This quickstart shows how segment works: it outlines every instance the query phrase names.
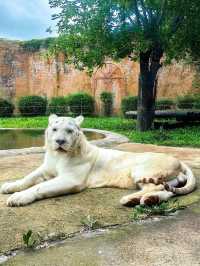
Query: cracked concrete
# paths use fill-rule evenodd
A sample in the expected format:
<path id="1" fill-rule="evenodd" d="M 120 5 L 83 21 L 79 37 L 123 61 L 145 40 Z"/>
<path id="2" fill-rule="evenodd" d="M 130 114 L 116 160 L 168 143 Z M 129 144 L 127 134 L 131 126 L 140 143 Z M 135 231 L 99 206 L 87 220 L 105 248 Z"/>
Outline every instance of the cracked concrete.
<path id="1" fill-rule="evenodd" d="M 8 261 L 5 265 L 14 266 L 22 265 L 33 266 L 37 265 L 48 266 L 55 266 L 66 265 L 75 266 L 79 265 L 88 266 L 128 266 L 132 265 L 137 266 L 141 265 L 150 266 L 196 266 L 200 265 L 200 249 L 199 245 L 200 223 L 200 213 L 196 214 L 194 210 L 190 209 L 185 211 L 174 217 L 151 222 L 139 223 L 132 224 L 100 232 L 95 232 L 81 235 L 72 239 L 68 239 L 62 243 L 49 248 L 37 251 L 26 251 Z"/>

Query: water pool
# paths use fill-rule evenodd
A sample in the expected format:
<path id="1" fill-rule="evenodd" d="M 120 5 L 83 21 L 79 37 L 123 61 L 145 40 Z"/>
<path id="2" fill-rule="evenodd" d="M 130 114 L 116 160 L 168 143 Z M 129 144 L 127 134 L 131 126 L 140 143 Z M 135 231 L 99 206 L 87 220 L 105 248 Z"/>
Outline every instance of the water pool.
<path id="1" fill-rule="evenodd" d="M 44 145 L 44 129 L 0 129 L 0 150 L 15 149 L 27 148 L 32 147 L 39 147 Z M 105 138 L 104 134 L 98 133 L 97 132 L 84 130 L 84 134 L 85 134 L 88 140 L 97 140 Z"/>

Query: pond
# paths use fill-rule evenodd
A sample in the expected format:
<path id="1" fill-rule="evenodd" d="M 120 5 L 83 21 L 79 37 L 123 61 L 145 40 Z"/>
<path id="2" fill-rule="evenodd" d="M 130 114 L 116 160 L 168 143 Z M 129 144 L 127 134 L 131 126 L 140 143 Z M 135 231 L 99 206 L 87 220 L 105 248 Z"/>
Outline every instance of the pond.
<path id="1" fill-rule="evenodd" d="M 25 148 L 32 147 L 39 147 L 44 145 L 44 129 L 0 129 L 0 150 L 15 149 Z M 101 139 L 105 137 L 102 133 L 93 132 L 85 130 L 84 133 L 86 136 L 88 140 L 94 140 Z"/>

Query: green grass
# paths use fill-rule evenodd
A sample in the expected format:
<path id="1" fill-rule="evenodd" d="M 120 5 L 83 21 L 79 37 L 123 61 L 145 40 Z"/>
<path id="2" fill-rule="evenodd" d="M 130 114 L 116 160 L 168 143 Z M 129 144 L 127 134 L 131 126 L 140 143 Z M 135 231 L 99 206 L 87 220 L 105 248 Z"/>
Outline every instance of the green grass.
<path id="1" fill-rule="evenodd" d="M 196 147 L 200 147 L 200 125 L 192 126 L 185 126 L 184 128 L 180 128 L 167 130 L 161 129 L 153 130 L 146 132 L 138 132 L 135 130 L 136 126 L 135 120 L 116 117 L 108 118 L 97 118 L 99 117 L 90 118 L 88 117 L 84 119 L 83 127 L 91 128 L 95 128 L 104 130 L 108 130 L 126 135 L 132 142 L 152 144 L 171 146 L 181 146 Z M 36 117 L 26 118 L 17 117 L 15 118 L 0 118 L 0 128 L 45 128 L 48 123 L 48 117 Z"/>
<path id="2" fill-rule="evenodd" d="M 181 209 L 183 209 L 186 207 L 180 205 L 177 200 L 173 200 L 175 201 L 170 201 L 164 202 L 150 206 L 148 206 L 138 205 L 133 208 L 133 211 L 130 218 L 132 219 L 130 220 L 136 220 L 134 221 L 141 220 L 146 219 L 146 218 L 154 216 L 166 216 L 171 214 Z"/>
<path id="3" fill-rule="evenodd" d="M 82 217 L 81 223 L 83 226 L 84 231 L 91 231 L 97 229 L 101 227 L 101 225 L 96 218 L 89 215 L 87 216 L 83 218 Z"/>

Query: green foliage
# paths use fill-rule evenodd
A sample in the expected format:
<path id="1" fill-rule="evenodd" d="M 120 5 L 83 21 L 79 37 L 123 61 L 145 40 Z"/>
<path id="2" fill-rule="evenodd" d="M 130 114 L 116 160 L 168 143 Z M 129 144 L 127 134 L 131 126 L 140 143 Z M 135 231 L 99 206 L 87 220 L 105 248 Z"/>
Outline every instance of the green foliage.
<path id="1" fill-rule="evenodd" d="M 133 208 L 133 211 L 131 215 L 131 219 L 134 220 L 140 220 L 145 219 L 152 216 L 165 216 L 175 212 L 178 210 L 186 208 L 184 206 L 180 206 L 176 199 L 175 201 L 170 201 L 164 202 L 150 206 L 142 205 L 138 205 Z"/>
<path id="2" fill-rule="evenodd" d="M 129 96 L 124 98 L 123 98 L 121 102 L 121 110 L 124 115 L 126 115 L 124 114 L 128 111 L 133 111 L 137 110 L 137 105 L 138 97 L 136 96 Z"/>
<path id="3" fill-rule="evenodd" d="M 175 0 L 173 1 L 169 1 L 170 6 L 169 7 L 169 14 L 176 17 L 179 22 L 179 26 L 176 30 L 175 36 L 169 40 L 169 44 L 167 48 L 167 56 L 171 58 L 179 59 L 186 58 L 188 62 L 196 63 L 199 68 L 200 56 L 200 48 L 199 50 L 200 42 L 200 22 L 199 18 L 200 8 L 200 2 L 197 0 L 190 0 L 192 1 L 184 0 L 181 1 Z"/>
<path id="4" fill-rule="evenodd" d="M 27 232 L 23 234 L 23 239 L 24 245 L 28 248 L 33 248 L 36 243 L 36 238 L 35 240 L 33 234 L 32 230 L 28 230 Z"/>
<path id="5" fill-rule="evenodd" d="M 172 108 L 174 105 L 174 101 L 171 99 L 163 98 L 159 98 L 161 99 L 157 99 L 156 102 L 156 110 L 163 110 L 172 109 Z"/>
<path id="6" fill-rule="evenodd" d="M 21 47 L 25 50 L 29 52 L 37 52 L 41 49 L 47 49 L 51 47 L 54 43 L 56 39 L 57 38 L 48 37 L 50 38 L 40 39 L 34 39 L 26 41 L 21 42 Z"/>
<path id="7" fill-rule="evenodd" d="M 194 108 L 195 98 L 195 96 L 193 95 L 183 95 L 185 96 L 181 96 L 177 97 L 176 101 L 177 105 L 178 108 L 183 109 L 190 109 Z"/>
<path id="8" fill-rule="evenodd" d="M 5 99 L 1 99 L 0 97 L 0 117 L 11 117 L 13 114 L 13 112 L 15 108 L 13 103 Z"/>
<path id="9" fill-rule="evenodd" d="M 18 106 L 20 113 L 24 116 L 30 116 L 45 115 L 47 106 L 47 99 L 44 97 L 33 95 L 31 96 L 24 96 L 20 98 L 18 102 Z"/>
<path id="10" fill-rule="evenodd" d="M 103 91 L 100 96 L 100 98 L 103 104 L 104 108 L 104 115 L 106 116 L 110 116 L 112 114 L 113 102 L 113 94 L 111 92 Z"/>
<path id="11" fill-rule="evenodd" d="M 199 20 L 200 4 L 197 0 L 170 1 L 162 0 L 146 0 L 142 1 L 116 0 L 109 1 L 91 0 L 82 0 L 78 5 L 76 0 L 65 0 L 63 5 L 63 0 L 49 0 L 50 6 L 59 10 L 53 18 L 57 20 L 60 35 L 52 49 L 55 53 L 61 51 L 68 55 L 67 61 L 74 63 L 76 67 L 81 68 L 86 67 L 90 69 L 96 66 L 101 66 L 108 56 L 114 59 L 124 58 L 129 55 L 134 60 L 139 58 L 139 53 L 159 47 L 166 52 L 167 59 L 178 58 L 186 56 L 188 49 L 192 54 L 192 51 L 198 53 L 198 49 L 200 40 L 200 24 Z"/>
<path id="12" fill-rule="evenodd" d="M 74 115 L 78 115 L 83 114 L 81 115 L 89 116 L 93 114 L 94 114 L 94 98 L 90 95 L 86 93 L 82 92 L 77 92 L 79 93 L 70 94 L 72 95 L 67 96 L 67 101 L 70 108 L 70 110 Z"/>
<path id="13" fill-rule="evenodd" d="M 81 220 L 81 224 L 83 225 L 85 231 L 89 231 L 93 230 L 98 229 L 101 225 L 95 218 L 89 215 L 86 216 L 86 217 Z"/>
<path id="14" fill-rule="evenodd" d="M 69 111 L 68 101 L 66 97 L 59 96 L 61 97 L 54 97 L 50 99 L 48 106 L 48 113 L 50 114 L 54 114 L 52 113 L 59 115 L 67 115 L 67 114 Z"/>

